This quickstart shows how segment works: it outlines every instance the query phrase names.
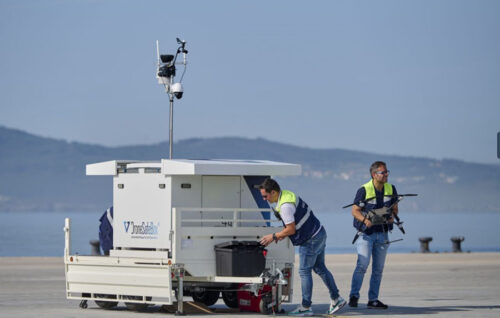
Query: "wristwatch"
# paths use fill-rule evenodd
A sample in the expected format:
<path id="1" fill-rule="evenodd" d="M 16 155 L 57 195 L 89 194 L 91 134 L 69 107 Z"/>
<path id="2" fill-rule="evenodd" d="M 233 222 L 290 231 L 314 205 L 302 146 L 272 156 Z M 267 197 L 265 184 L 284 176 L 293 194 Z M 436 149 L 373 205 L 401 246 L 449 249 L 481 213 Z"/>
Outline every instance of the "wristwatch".
<path id="1" fill-rule="evenodd" d="M 277 241 L 278 240 L 275 232 L 274 234 L 273 232 L 272 237 L 274 241 Z"/>

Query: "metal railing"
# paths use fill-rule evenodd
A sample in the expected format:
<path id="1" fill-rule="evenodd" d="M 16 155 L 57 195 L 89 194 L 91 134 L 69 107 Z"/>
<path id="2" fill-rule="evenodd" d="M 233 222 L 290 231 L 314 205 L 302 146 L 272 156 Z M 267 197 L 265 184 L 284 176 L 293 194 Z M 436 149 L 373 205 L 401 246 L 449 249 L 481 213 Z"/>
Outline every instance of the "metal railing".
<path id="1" fill-rule="evenodd" d="M 271 223 L 282 223 L 278 220 L 272 220 L 271 217 L 273 210 L 269 208 L 204 208 L 196 207 L 198 208 L 184 207 L 174 207 L 172 210 L 172 215 L 178 224 L 193 223 L 200 223 L 202 227 L 204 223 L 226 223 L 226 227 L 245 227 L 239 224 L 261 223 L 265 226 L 270 226 Z M 187 212 L 197 212 L 210 214 L 221 213 L 226 213 L 231 216 L 228 218 L 206 218 L 202 217 L 198 218 L 184 218 L 183 215 Z M 262 215 L 262 219 L 256 218 L 244 218 L 241 213 L 259 213 Z M 264 214 L 268 214 L 267 219 Z"/>

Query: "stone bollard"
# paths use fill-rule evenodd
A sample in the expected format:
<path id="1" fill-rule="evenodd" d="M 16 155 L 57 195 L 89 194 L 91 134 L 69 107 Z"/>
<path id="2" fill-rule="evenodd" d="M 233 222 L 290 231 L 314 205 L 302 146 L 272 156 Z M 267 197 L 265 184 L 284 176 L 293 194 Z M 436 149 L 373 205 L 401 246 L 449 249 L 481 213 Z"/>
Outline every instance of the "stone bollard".
<path id="1" fill-rule="evenodd" d="M 100 250 L 100 241 L 98 240 L 90 240 L 89 243 L 91 246 L 91 255 L 101 255 Z"/>
<path id="2" fill-rule="evenodd" d="M 462 236 L 457 236 L 455 237 L 451 237 L 452 245 L 452 252 L 458 253 L 456 252 L 462 252 L 461 246 L 461 242 L 463 242 L 465 238 Z"/>
<path id="3" fill-rule="evenodd" d="M 420 237 L 419 240 L 421 244 L 420 249 L 421 253 L 428 253 L 430 252 L 429 248 L 429 244 L 431 240 L 432 242 L 432 237 Z"/>

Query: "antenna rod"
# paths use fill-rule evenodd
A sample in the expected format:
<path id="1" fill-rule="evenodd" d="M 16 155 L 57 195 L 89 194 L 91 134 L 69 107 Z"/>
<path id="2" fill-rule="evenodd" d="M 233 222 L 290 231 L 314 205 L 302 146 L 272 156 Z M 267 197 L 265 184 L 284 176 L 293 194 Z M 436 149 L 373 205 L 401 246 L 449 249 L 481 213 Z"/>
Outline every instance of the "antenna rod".
<path id="1" fill-rule="evenodd" d="M 156 40 L 157 54 L 157 63 L 159 67 L 160 64 L 160 59 L 159 44 L 159 40 Z"/>
<path id="2" fill-rule="evenodd" d="M 170 112 L 169 131 L 169 159 L 172 159 L 173 149 L 173 108 L 174 96 L 173 94 L 169 94 L 170 98 Z"/>

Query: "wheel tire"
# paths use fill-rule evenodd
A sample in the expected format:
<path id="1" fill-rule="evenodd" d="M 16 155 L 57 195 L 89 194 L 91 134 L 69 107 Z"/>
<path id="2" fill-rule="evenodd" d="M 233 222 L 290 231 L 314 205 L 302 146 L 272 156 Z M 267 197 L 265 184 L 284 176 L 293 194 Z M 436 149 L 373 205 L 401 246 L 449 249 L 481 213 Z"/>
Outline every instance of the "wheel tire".
<path id="1" fill-rule="evenodd" d="M 272 309 L 268 307 L 268 305 L 270 302 L 271 301 L 267 298 L 269 297 L 264 296 L 259 303 L 259 309 L 261 313 L 266 315 L 271 313 Z"/>
<path id="2" fill-rule="evenodd" d="M 142 311 L 146 309 L 149 305 L 148 303 L 131 303 L 125 302 L 125 307 L 126 305 L 127 309 L 134 311 Z M 137 300 L 142 300 L 143 297 L 141 296 L 124 296 L 124 299 Z M 145 297 L 147 298 L 145 299 L 149 301 L 153 298 L 149 297 Z"/>
<path id="3" fill-rule="evenodd" d="M 265 314 L 265 315 L 270 314 L 270 310 L 267 306 L 267 302 L 262 299 L 261 300 L 259 304 L 259 307 L 260 313 Z"/>
<path id="4" fill-rule="evenodd" d="M 223 291 L 222 293 L 222 297 L 225 304 L 230 308 L 237 308 L 239 307 L 237 295 L 237 291 Z"/>
<path id="5" fill-rule="evenodd" d="M 206 305 L 206 306 L 210 306 L 214 305 L 218 300 L 220 291 L 217 291 L 206 290 L 202 292 L 193 292 L 191 296 L 195 302 L 200 302 Z"/>
<path id="6" fill-rule="evenodd" d="M 118 302 L 112 301 L 101 301 L 95 300 L 95 304 L 99 307 L 103 309 L 110 309 L 116 307 L 118 304 Z M 102 294 L 95 294 L 95 297 L 98 298 L 112 299 L 116 299 L 114 295 Z"/>

